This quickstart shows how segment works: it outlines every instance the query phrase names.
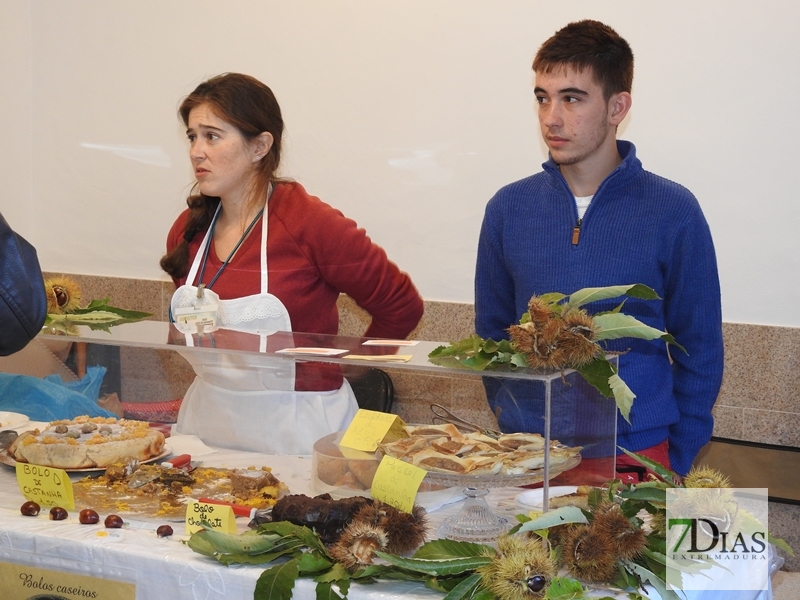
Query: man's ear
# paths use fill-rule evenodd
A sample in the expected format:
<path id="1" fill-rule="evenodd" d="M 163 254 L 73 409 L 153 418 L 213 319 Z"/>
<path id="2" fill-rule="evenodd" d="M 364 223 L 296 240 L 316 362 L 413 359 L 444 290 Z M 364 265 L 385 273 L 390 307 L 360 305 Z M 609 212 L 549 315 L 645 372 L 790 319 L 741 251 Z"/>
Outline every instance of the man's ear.
<path id="1" fill-rule="evenodd" d="M 626 92 L 619 92 L 611 96 L 608 103 L 608 116 L 610 125 L 617 126 L 622 122 L 630 109 L 632 104 L 632 98 L 630 93 Z"/>
<path id="2" fill-rule="evenodd" d="M 273 145 L 274 139 L 271 133 L 267 132 L 261 132 L 255 139 L 253 144 L 254 160 L 256 162 L 266 155 Z"/>

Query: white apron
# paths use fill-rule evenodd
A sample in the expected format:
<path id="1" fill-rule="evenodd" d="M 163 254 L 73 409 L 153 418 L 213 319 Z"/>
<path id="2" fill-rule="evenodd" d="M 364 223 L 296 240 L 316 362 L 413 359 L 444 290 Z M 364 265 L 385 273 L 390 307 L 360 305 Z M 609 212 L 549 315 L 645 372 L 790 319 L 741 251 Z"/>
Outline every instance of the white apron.
<path id="1" fill-rule="evenodd" d="M 272 454 L 311 454 L 313 443 L 322 436 L 347 428 L 357 409 L 355 397 L 347 381 L 338 390 L 315 392 L 294 392 L 295 373 L 293 360 L 261 356 L 253 354 L 187 351 L 183 355 L 192 365 L 197 376 L 185 394 L 173 432 L 196 435 L 209 445 Z M 176 290 L 171 301 L 171 313 L 200 304 L 218 307 L 216 326 L 260 335 L 260 352 L 266 352 L 268 335 L 279 331 L 292 332 L 289 314 L 281 301 L 268 291 L 267 248 L 267 219 L 262 217 L 261 258 L 261 293 L 232 300 L 220 300 L 212 290 L 204 289 L 200 300 L 194 283 L 202 257 L 212 241 L 213 223 L 200 246 L 187 277 L 187 283 Z M 193 346 L 192 328 L 175 325 L 186 334 L 187 346 Z"/>

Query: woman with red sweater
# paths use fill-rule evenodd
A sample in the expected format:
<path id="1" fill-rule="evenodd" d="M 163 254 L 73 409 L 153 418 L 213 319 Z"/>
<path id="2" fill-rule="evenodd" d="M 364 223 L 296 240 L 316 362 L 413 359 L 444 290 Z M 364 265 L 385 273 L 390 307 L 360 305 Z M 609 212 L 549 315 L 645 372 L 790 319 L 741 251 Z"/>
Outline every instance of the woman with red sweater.
<path id="1" fill-rule="evenodd" d="M 173 279 L 177 288 L 171 303 L 171 319 L 179 325 L 193 323 L 199 318 L 220 327 L 259 334 L 264 339 L 276 330 L 336 335 L 338 328 L 337 296 L 344 292 L 372 316 L 366 337 L 405 338 L 419 322 L 423 311 L 422 301 L 412 282 L 358 226 L 335 209 L 307 193 L 299 183 L 278 179 L 283 123 L 277 99 L 266 85 L 247 75 L 227 73 L 203 82 L 182 102 L 179 112 L 185 124 L 197 183 L 184 211 L 172 226 L 161 266 Z M 316 438 L 346 427 L 358 406 L 345 380 L 339 389 L 308 392 L 296 391 L 294 373 L 285 373 L 286 363 L 277 368 L 264 359 L 255 364 L 251 355 L 241 364 L 228 355 L 226 364 L 194 365 L 198 376 L 183 400 L 176 431 L 197 434 L 210 444 L 275 453 L 308 454 Z"/>

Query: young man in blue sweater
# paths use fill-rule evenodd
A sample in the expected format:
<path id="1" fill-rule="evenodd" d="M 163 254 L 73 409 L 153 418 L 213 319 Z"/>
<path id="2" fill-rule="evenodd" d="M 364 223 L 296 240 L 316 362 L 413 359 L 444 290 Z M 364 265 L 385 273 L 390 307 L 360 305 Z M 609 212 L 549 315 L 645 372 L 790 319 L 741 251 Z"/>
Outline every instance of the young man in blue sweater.
<path id="1" fill-rule="evenodd" d="M 475 286 L 476 331 L 480 336 L 497 340 L 508 337 L 505 329 L 518 322 L 532 295 L 550 292 L 571 293 L 581 288 L 642 283 L 654 289 L 662 300 L 627 300 L 623 311 L 656 328 L 670 332 L 687 353 L 658 342 L 627 338 L 608 343 L 609 350 L 628 351 L 620 357 L 620 374 L 636 396 L 628 423 L 619 416 L 617 445 L 652 457 L 681 474 L 687 474 L 699 449 L 709 441 L 713 427 L 712 409 L 721 383 L 723 364 L 720 294 L 715 254 L 709 229 L 696 198 L 684 187 L 644 170 L 632 143 L 616 140 L 616 131 L 631 107 L 633 55 L 627 42 L 608 26 L 589 20 L 568 24 L 542 45 L 534 59 L 535 93 L 542 136 L 551 153 L 541 172 L 502 188 L 488 203 L 480 235 Z M 542 415 L 530 404 L 502 392 L 495 394 L 487 385 L 489 401 L 504 431 L 534 430 Z M 589 305 L 592 313 L 614 308 L 619 299 Z M 617 467 L 631 459 L 618 455 Z"/>

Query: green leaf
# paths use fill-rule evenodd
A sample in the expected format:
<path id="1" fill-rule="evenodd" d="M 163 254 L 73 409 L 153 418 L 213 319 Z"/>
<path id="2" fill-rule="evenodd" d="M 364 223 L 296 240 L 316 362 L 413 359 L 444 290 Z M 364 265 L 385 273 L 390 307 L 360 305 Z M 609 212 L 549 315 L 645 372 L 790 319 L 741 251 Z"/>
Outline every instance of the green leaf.
<path id="1" fill-rule="evenodd" d="M 493 361 L 494 355 L 482 351 L 472 356 L 463 360 L 462 359 L 462 364 L 474 370 L 482 371 Z"/>
<path id="2" fill-rule="evenodd" d="M 656 590 L 660 596 L 661 600 L 681 600 L 680 596 L 674 591 L 667 587 L 666 583 L 649 570 L 642 566 L 630 561 L 622 561 L 625 569 L 636 574 L 643 581 L 649 582 Z"/>
<path id="3" fill-rule="evenodd" d="M 316 600 L 343 600 L 343 598 L 332 589 L 332 582 L 318 582 L 315 591 L 316 595 Z"/>
<path id="4" fill-rule="evenodd" d="M 562 578 L 556 577 L 551 582 L 545 596 L 546 600 L 574 600 L 584 598 L 585 594 L 585 587 L 578 581 L 571 578 Z"/>
<path id="5" fill-rule="evenodd" d="M 62 315 L 63 319 L 69 322 L 78 324 L 83 323 L 117 321 L 120 317 L 116 314 L 106 310 L 93 310 L 93 311 L 81 313 L 69 313 Z"/>
<path id="6" fill-rule="evenodd" d="M 374 552 L 377 556 L 394 565 L 404 569 L 435 576 L 444 576 L 455 575 L 476 569 L 479 567 L 489 564 L 493 559 L 489 556 L 483 556 L 465 557 L 446 559 L 428 559 L 406 558 L 381 552 Z"/>
<path id="7" fill-rule="evenodd" d="M 620 497 L 627 499 L 640 500 L 650 502 L 656 502 L 663 506 L 666 502 L 666 490 L 662 487 L 651 487 L 640 484 L 642 485 L 637 485 L 631 489 L 624 489 L 619 492 Z"/>
<path id="8" fill-rule="evenodd" d="M 598 390 L 605 398 L 613 398 L 613 391 L 609 383 L 609 379 L 617 373 L 616 369 L 603 355 L 599 355 L 591 362 L 576 369 L 584 378 L 590 384 Z"/>
<path id="9" fill-rule="evenodd" d="M 580 508 L 573 506 L 565 506 L 557 509 L 546 512 L 539 517 L 525 523 L 519 528 L 518 532 L 534 531 L 541 529 L 545 529 L 556 526 L 571 523 L 589 523 L 583 512 Z"/>
<path id="10" fill-rule="evenodd" d="M 621 447 L 618 448 L 624 452 L 624 453 L 649 469 L 669 484 L 676 486 L 680 478 L 676 473 L 666 468 L 659 463 L 643 455 L 631 452 Z"/>
<path id="11" fill-rule="evenodd" d="M 330 559 L 316 550 L 302 553 L 297 559 L 297 563 L 299 572 L 304 575 L 318 573 L 330 569 L 335 562 Z"/>
<path id="12" fill-rule="evenodd" d="M 254 600 L 290 600 L 292 597 L 292 591 L 299 574 L 296 561 L 291 560 L 283 564 L 272 567 L 263 571 L 256 583 L 254 594 Z"/>
<path id="13" fill-rule="evenodd" d="M 788 554 L 793 557 L 795 556 L 794 550 L 790 547 L 786 541 L 780 538 L 775 537 L 768 533 L 768 540 L 769 542 L 785 551 Z"/>
<path id="14" fill-rule="evenodd" d="M 565 294 L 557 292 L 549 292 L 551 293 L 546 293 L 539 296 L 539 299 L 546 304 L 551 306 L 558 304 L 562 300 L 567 297 Z"/>
<path id="15" fill-rule="evenodd" d="M 423 545 L 414 553 L 413 558 L 431 560 L 490 555 L 496 554 L 496 550 L 490 546 L 481 544 L 443 539 L 439 539 L 428 542 Z"/>
<path id="16" fill-rule="evenodd" d="M 275 534 L 282 537 L 294 537 L 310 548 L 316 549 L 327 555 L 327 549 L 318 536 L 313 530 L 305 526 L 300 525 L 296 525 L 287 521 L 278 521 L 280 522 L 265 523 L 260 525 L 257 531 L 262 534 L 269 533 Z"/>
<path id="17" fill-rule="evenodd" d="M 684 347 L 675 340 L 671 334 L 666 333 L 660 337 L 661 339 L 668 343 L 677 347 L 681 350 L 688 355 L 688 353 Z"/>
<path id="18" fill-rule="evenodd" d="M 196 546 L 200 548 L 213 548 L 214 554 L 236 554 L 253 555 L 267 552 L 273 550 L 275 546 L 282 538 L 276 535 L 261 535 L 251 531 L 240 534 L 230 534 L 207 528 L 193 533 L 189 540 L 189 546 L 194 550 Z M 200 550 L 195 550 L 201 553 L 205 553 Z"/>
<path id="19" fill-rule="evenodd" d="M 509 339 L 503 339 L 498 342 L 495 342 L 497 346 L 497 349 L 499 352 L 512 354 L 516 352 L 516 350 Z M 490 342 L 494 342 L 492 339 L 487 340 L 487 344 Z"/>
<path id="20" fill-rule="evenodd" d="M 597 389 L 604 397 L 613 398 L 620 412 L 626 421 L 630 423 L 630 413 L 633 402 L 636 396 L 618 374 L 616 369 L 603 355 L 599 355 L 591 362 L 576 369 L 588 383 Z"/>
<path id="21" fill-rule="evenodd" d="M 75 309 L 71 314 L 86 314 L 95 311 L 103 311 L 112 313 L 124 319 L 139 320 L 152 316 L 152 313 L 124 309 L 108 305 L 109 299 L 105 298 L 106 299 L 92 301 L 87 307 Z"/>
<path id="22" fill-rule="evenodd" d="M 608 383 L 612 390 L 617 407 L 625 420 L 630 424 L 630 413 L 633 402 L 636 396 L 617 373 L 608 378 Z"/>
<path id="23" fill-rule="evenodd" d="M 475 573 L 466 578 L 448 592 L 442 600 L 468 600 L 474 598 L 474 594 L 480 586 L 482 579 L 482 575 Z"/>
<path id="24" fill-rule="evenodd" d="M 482 348 L 483 352 L 491 354 L 499 351 L 500 344 L 492 339 L 487 339 L 484 343 Z"/>
<path id="25" fill-rule="evenodd" d="M 523 368 L 528 367 L 528 363 L 526 358 L 524 354 L 520 353 L 514 353 L 510 359 L 510 364 L 515 367 Z"/>
<path id="26" fill-rule="evenodd" d="M 334 563 L 331 569 L 321 573 L 314 578 L 314 581 L 319 582 L 335 582 L 349 579 L 351 575 L 344 566 L 339 563 Z"/>
<path id="27" fill-rule="evenodd" d="M 627 295 L 631 297 L 650 300 L 651 299 L 660 299 L 656 292 L 651 288 L 642 284 L 632 284 L 634 285 L 612 286 L 593 288 L 585 288 L 577 291 L 570 295 L 569 299 L 566 304 L 573 309 L 595 301 Z"/>
<path id="28" fill-rule="evenodd" d="M 650 340 L 661 339 L 666 333 L 641 322 L 637 319 L 629 315 L 622 313 L 606 313 L 601 315 L 596 315 L 592 318 L 597 329 L 596 336 L 597 340 L 617 339 L 625 337 L 632 337 L 640 339 Z"/>

